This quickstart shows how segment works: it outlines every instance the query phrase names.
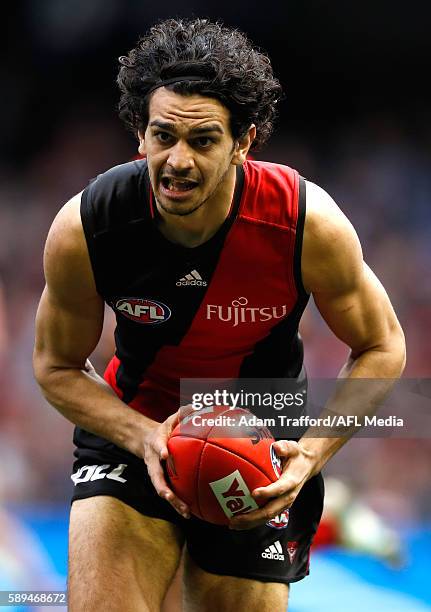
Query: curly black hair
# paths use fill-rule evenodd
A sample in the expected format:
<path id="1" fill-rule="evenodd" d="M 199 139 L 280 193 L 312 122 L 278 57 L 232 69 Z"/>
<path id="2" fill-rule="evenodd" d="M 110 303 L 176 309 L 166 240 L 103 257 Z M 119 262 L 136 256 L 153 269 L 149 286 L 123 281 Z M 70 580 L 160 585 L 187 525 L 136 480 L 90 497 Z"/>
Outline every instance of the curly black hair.
<path id="1" fill-rule="evenodd" d="M 197 94 L 218 99 L 231 113 L 230 124 L 233 138 L 237 139 L 246 133 L 252 123 L 256 125 L 257 136 L 251 148 L 256 149 L 266 142 L 272 132 L 276 111 L 276 105 L 282 95 L 280 83 L 274 76 L 268 56 L 255 48 L 242 32 L 205 19 L 169 19 L 155 25 L 149 31 L 127 55 L 119 58 L 121 66 L 117 80 L 121 93 L 118 115 L 136 135 L 138 130 L 145 131 L 148 121 L 149 92 L 161 81 L 184 76 L 201 76 L 204 80 L 186 80 L 167 85 L 173 92 L 184 95 Z"/>

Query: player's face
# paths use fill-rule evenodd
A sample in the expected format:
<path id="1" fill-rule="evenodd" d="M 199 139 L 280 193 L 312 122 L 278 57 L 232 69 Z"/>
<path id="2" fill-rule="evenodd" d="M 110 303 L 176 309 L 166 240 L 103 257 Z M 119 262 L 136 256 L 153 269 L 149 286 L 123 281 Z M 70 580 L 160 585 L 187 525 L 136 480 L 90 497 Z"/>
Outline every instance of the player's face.
<path id="1" fill-rule="evenodd" d="M 165 88 L 160 88 L 153 93 L 149 105 L 149 121 L 144 135 L 140 135 L 140 153 L 146 153 L 152 187 L 159 206 L 167 213 L 178 215 L 189 215 L 199 208 L 212 197 L 222 192 L 228 173 L 232 166 L 243 161 L 238 154 L 239 144 L 234 142 L 230 129 L 228 109 L 215 99 L 197 95 L 185 96 L 177 94 Z"/>

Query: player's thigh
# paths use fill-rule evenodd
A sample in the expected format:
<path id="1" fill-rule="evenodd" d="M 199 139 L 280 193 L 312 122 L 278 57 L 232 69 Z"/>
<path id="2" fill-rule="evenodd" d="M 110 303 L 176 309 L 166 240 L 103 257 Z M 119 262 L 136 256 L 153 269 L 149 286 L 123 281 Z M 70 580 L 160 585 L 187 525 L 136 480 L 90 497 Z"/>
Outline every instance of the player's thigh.
<path id="1" fill-rule="evenodd" d="M 108 496 L 98 496 L 74 501 L 71 511 L 69 537 L 69 573 L 68 584 L 69 612 L 117 611 L 128 612 L 150 612 L 158 610 L 179 562 L 183 540 L 180 530 L 170 522 L 145 516 L 119 500 Z"/>
<path id="2" fill-rule="evenodd" d="M 161 608 L 161 612 L 183 612 L 182 602 L 183 600 L 183 560 L 181 560 L 174 577 L 170 585 L 163 602 Z"/>
<path id="3" fill-rule="evenodd" d="M 184 559 L 184 612 L 286 612 L 288 602 L 288 585 L 277 582 L 262 582 L 250 579 L 218 575 L 207 572 L 198 567 L 187 552 Z"/>

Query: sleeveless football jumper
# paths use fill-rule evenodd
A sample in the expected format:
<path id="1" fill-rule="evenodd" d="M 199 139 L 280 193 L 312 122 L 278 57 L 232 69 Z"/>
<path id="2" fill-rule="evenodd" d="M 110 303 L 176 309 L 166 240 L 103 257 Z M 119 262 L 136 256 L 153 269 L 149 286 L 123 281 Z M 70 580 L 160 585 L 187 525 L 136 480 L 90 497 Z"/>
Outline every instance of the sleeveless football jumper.
<path id="1" fill-rule="evenodd" d="M 145 159 L 116 167 L 101 175 L 85 189 L 82 196 L 81 215 L 98 292 L 115 312 L 117 323 L 115 335 L 116 353 L 105 372 L 105 378 L 123 401 L 154 420 L 162 421 L 179 407 L 179 379 L 184 378 L 295 378 L 301 373 L 303 354 L 298 332 L 298 324 L 308 299 L 301 281 L 300 261 L 305 210 L 305 182 L 295 171 L 285 166 L 250 160 L 237 169 L 236 187 L 228 218 L 210 240 L 195 248 L 186 248 L 168 241 L 156 227 L 156 212 Z"/>
<path id="2" fill-rule="evenodd" d="M 117 324 L 115 334 L 116 351 L 104 374 L 105 379 L 123 402 L 150 418 L 161 422 L 180 407 L 180 379 L 295 378 L 305 383 L 302 343 L 298 333 L 298 324 L 308 300 L 301 278 L 301 254 L 306 202 L 305 182 L 295 170 L 283 165 L 250 160 L 236 170 L 236 185 L 228 216 L 216 233 L 204 244 L 190 249 L 173 243 L 163 236 L 157 227 L 158 213 L 151 188 L 146 160 L 138 160 L 115 167 L 100 175 L 82 192 L 81 217 L 97 290 L 115 313 Z M 110 442 L 76 427 L 74 437 L 76 459 L 72 479 L 75 486 L 72 501 L 99 495 L 113 496 L 145 515 L 173 522 L 183 530 L 188 551 L 196 563 L 204 570 L 218 574 L 289 583 L 308 575 L 310 546 L 319 522 L 323 505 L 323 481 L 320 474 L 306 482 L 291 509 L 265 525 L 245 532 L 238 532 L 202 521 L 196 517 L 186 520 L 155 492 L 143 460 Z"/>

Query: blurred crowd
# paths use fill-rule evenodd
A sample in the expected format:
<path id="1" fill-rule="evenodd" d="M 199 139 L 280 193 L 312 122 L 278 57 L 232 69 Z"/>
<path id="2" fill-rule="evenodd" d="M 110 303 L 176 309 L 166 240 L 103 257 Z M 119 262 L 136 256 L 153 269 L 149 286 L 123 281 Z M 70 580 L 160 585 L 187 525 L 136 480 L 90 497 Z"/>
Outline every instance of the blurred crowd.
<path id="1" fill-rule="evenodd" d="M 68 476 L 72 460 L 71 425 L 43 400 L 32 377 L 31 358 L 36 308 L 43 286 L 42 258 L 44 241 L 51 222 L 60 206 L 86 185 L 89 179 L 112 165 L 128 160 L 135 154 L 134 143 L 115 122 L 88 123 L 77 116 L 70 124 L 63 125 L 53 140 L 24 171 L 5 177 L 1 190 L 0 263 L 1 278 L 0 327 L 1 382 L 0 417 L 0 495 L 7 502 L 66 501 L 69 485 Z M 429 376 L 431 364 L 431 287 L 426 281 L 431 245 L 427 206 L 431 193 L 427 154 L 413 148 L 413 144 L 395 132 L 388 135 L 374 131 L 372 122 L 338 135 L 338 141 L 323 158 L 303 143 L 299 146 L 289 140 L 289 134 L 279 134 L 261 157 L 297 167 L 304 176 L 319 183 L 330 192 L 357 228 L 367 260 L 386 286 L 407 335 L 408 361 L 405 375 L 413 378 Z M 362 439 L 349 443 L 326 469 L 347 479 L 382 512 L 395 519 L 414 519 L 431 515 L 431 501 L 428 483 L 431 464 L 431 446 L 427 441 Z M 315 377 L 335 377 L 346 356 L 346 348 L 332 335 L 311 303 L 302 324 L 308 374 Z M 113 325 L 111 314 L 107 313 L 108 334 L 94 358 L 99 370 L 103 369 L 112 349 L 110 338 Z"/>
<path id="2" fill-rule="evenodd" d="M 19 128 L 20 142 L 14 145 L 15 162 L 0 164 L 0 391 L 0 503 L 66 503 L 71 485 L 69 477 L 72 461 L 72 426 L 44 401 L 33 379 L 31 364 L 36 307 L 44 284 L 42 265 L 43 246 L 51 221 L 63 203 L 86 186 L 90 179 L 113 165 L 130 160 L 136 153 L 136 144 L 115 118 L 112 105 L 103 98 L 106 88 L 114 90 L 112 74 L 97 98 L 88 101 L 82 93 L 74 91 L 75 101 L 62 111 L 60 103 L 55 104 L 55 120 L 49 127 L 49 137 L 38 144 L 31 135 L 44 133 L 36 109 L 30 120 L 24 111 L 29 90 L 34 97 L 36 84 L 31 77 L 31 67 L 43 65 L 59 74 L 58 67 L 75 46 L 88 53 L 113 31 L 119 17 L 119 2 L 79 2 L 83 11 L 70 11 L 70 3 L 47 1 L 40 4 L 43 9 L 37 16 L 26 2 L 33 37 L 40 46 L 26 67 L 26 76 L 5 71 L 7 90 L 13 93 L 8 111 L 1 116 L 7 146 Z M 311 130 L 290 132 L 282 122 L 268 147 L 257 158 L 288 164 L 298 169 L 302 175 L 322 186 L 331 194 L 356 227 L 363 246 L 365 259 L 386 287 L 406 333 L 408 358 L 405 376 L 413 378 L 431 378 L 431 285 L 428 280 L 431 255 L 430 215 L 431 187 L 429 135 L 418 139 L 395 114 L 374 111 L 343 118 L 313 140 Z M 328 464 L 327 473 L 337 475 L 353 485 L 357 495 L 393 522 L 427 520 L 431 517 L 431 493 L 428 482 L 431 471 L 431 444 L 428 440 L 360 439 L 351 442 Z M 347 355 L 346 348 L 332 335 L 311 302 L 301 323 L 308 372 L 311 377 L 335 377 Z M 107 312 L 107 338 L 92 360 L 101 371 L 110 356 L 113 321 Z M 73 74 L 57 75 L 63 102 L 73 91 Z M 18 155 L 20 147 L 31 147 L 31 155 Z M 50 100 L 51 92 L 47 87 L 39 101 Z M 22 37 L 15 46 L 30 44 Z M 97 19 L 99 27 L 87 29 Z M 59 8 L 69 6 L 66 16 Z"/>

